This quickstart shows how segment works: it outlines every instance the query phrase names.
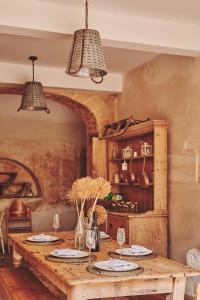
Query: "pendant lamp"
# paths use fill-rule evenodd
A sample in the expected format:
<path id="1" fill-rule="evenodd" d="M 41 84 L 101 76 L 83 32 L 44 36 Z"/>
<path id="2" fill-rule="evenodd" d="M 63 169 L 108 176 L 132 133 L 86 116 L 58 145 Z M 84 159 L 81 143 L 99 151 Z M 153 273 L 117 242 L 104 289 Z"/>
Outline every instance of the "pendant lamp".
<path id="1" fill-rule="evenodd" d="M 21 102 L 21 104 L 18 110 L 16 111 L 20 111 L 21 109 L 25 110 L 34 111 L 44 110 L 48 113 L 50 113 L 50 111 L 47 106 L 46 101 L 44 97 L 43 88 L 41 83 L 34 80 L 34 64 L 37 59 L 37 57 L 35 56 L 30 56 L 29 58 L 32 62 L 33 77 L 32 81 L 29 81 L 25 83 L 24 90 Z"/>
<path id="2" fill-rule="evenodd" d="M 107 74 L 104 58 L 102 46 L 101 44 L 100 35 L 98 31 L 92 29 L 88 29 L 88 1 L 86 0 L 85 7 L 85 29 L 81 29 L 74 32 L 74 34 L 71 53 L 66 71 L 66 73 L 73 76 L 90 78 L 96 83 L 100 83 L 103 81 L 103 77 Z"/>

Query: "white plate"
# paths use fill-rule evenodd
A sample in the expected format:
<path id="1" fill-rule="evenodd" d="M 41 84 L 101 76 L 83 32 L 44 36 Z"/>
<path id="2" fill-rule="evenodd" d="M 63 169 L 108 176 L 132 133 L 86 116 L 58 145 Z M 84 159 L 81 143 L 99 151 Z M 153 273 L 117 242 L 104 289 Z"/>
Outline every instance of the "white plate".
<path id="1" fill-rule="evenodd" d="M 81 251 L 73 249 L 59 249 L 52 251 L 50 254 L 55 257 L 66 258 L 79 258 L 88 257 L 89 255 L 89 253 L 84 251 Z"/>
<path id="2" fill-rule="evenodd" d="M 45 235 L 36 235 L 34 236 L 28 237 L 27 240 L 29 241 L 42 243 L 43 242 L 52 242 L 58 240 L 58 238 L 53 236 Z"/>
<path id="3" fill-rule="evenodd" d="M 115 272 L 122 271 L 128 271 L 133 270 L 138 268 L 140 267 L 136 264 L 131 262 L 126 262 L 126 265 L 123 267 L 115 269 L 114 268 L 110 268 L 108 265 L 108 261 L 99 261 L 94 263 L 94 266 L 99 269 L 109 271 L 117 271 Z"/>
<path id="4" fill-rule="evenodd" d="M 152 250 L 148 249 L 145 250 L 147 251 L 136 253 L 133 252 L 132 248 L 122 248 L 122 252 L 121 249 L 116 249 L 115 251 L 117 254 L 129 256 L 143 256 L 148 255 L 152 253 Z"/>

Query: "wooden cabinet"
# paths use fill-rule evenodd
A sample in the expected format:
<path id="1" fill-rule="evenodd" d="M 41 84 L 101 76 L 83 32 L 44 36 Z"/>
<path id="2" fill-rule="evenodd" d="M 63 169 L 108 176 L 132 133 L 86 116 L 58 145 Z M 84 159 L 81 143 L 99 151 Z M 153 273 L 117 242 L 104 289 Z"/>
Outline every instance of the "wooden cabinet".
<path id="1" fill-rule="evenodd" d="M 119 193 L 123 195 L 124 202 L 121 206 L 116 203 L 111 209 L 108 214 L 108 232 L 116 239 L 116 232 L 117 228 L 122 226 L 126 228 L 127 235 L 129 243 L 134 243 L 143 245 L 152 249 L 162 256 L 167 256 L 167 130 L 170 122 L 163 120 L 152 120 L 131 127 L 122 135 L 106 139 L 107 151 L 107 179 L 111 182 L 113 193 Z M 141 141 L 145 142 L 152 146 L 152 153 L 145 155 L 141 155 Z M 133 152 L 137 152 L 137 157 L 133 156 L 128 159 L 124 159 L 122 154 L 124 149 L 128 146 L 132 148 Z M 148 181 L 147 185 L 142 182 L 141 177 L 146 174 Z M 125 161 L 127 165 L 127 170 L 122 170 L 122 165 Z M 130 182 L 130 174 L 134 174 L 135 180 Z M 118 177 L 120 182 L 115 182 Z"/>
<path id="2" fill-rule="evenodd" d="M 149 214 L 149 215 L 142 213 L 133 214 L 131 213 L 127 213 L 113 212 L 109 211 L 108 214 L 107 231 L 109 235 L 116 239 L 117 228 L 121 227 L 125 227 L 126 237 L 126 242 L 130 244 L 139 244 L 151 249 L 158 254 L 167 257 L 167 215 Z"/>
<path id="3" fill-rule="evenodd" d="M 126 240 L 126 242 L 129 242 L 129 225 L 128 218 L 126 217 L 121 216 L 119 217 L 118 215 L 108 214 L 107 229 L 107 233 L 111 236 L 115 238 L 116 238 L 117 233 L 117 229 L 120 227 L 121 227 L 125 228 Z"/>

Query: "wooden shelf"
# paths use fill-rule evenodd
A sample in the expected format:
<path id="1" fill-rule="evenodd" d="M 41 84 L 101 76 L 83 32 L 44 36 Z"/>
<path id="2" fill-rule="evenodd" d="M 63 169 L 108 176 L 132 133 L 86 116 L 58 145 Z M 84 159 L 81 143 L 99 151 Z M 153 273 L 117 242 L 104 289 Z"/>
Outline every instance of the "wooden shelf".
<path id="1" fill-rule="evenodd" d="M 148 154 L 150 155 L 141 156 L 133 157 L 129 159 L 120 158 L 112 159 L 108 160 L 111 162 L 116 162 L 125 161 L 123 160 L 128 161 L 135 160 L 147 158 L 151 158 L 154 157 L 154 154 Z"/>
<path id="2" fill-rule="evenodd" d="M 111 183 L 111 185 L 122 186 L 127 186 L 131 187 L 132 185 L 132 187 L 136 186 L 139 187 L 144 188 L 144 186 L 142 186 L 138 183 L 128 184 L 130 183 Z M 153 186 L 155 184 L 153 183 L 149 183 L 148 187 L 149 186 Z M 145 188 L 147 188 L 146 186 Z"/>

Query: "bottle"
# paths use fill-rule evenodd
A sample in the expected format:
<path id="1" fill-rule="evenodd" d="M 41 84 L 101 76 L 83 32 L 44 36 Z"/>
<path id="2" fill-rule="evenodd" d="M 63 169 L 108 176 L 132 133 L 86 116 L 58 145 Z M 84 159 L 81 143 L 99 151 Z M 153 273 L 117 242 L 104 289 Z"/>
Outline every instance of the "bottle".
<path id="1" fill-rule="evenodd" d="M 112 155 L 112 159 L 117 159 L 118 157 L 118 150 L 116 145 L 113 145 Z"/>
<path id="2" fill-rule="evenodd" d="M 94 230 L 95 234 L 94 241 L 94 243 L 91 249 L 92 252 L 98 252 L 100 247 L 99 248 L 100 240 L 100 236 L 98 227 L 97 222 L 97 215 L 96 210 L 93 214 L 93 221 L 92 225 L 91 230 Z"/>

